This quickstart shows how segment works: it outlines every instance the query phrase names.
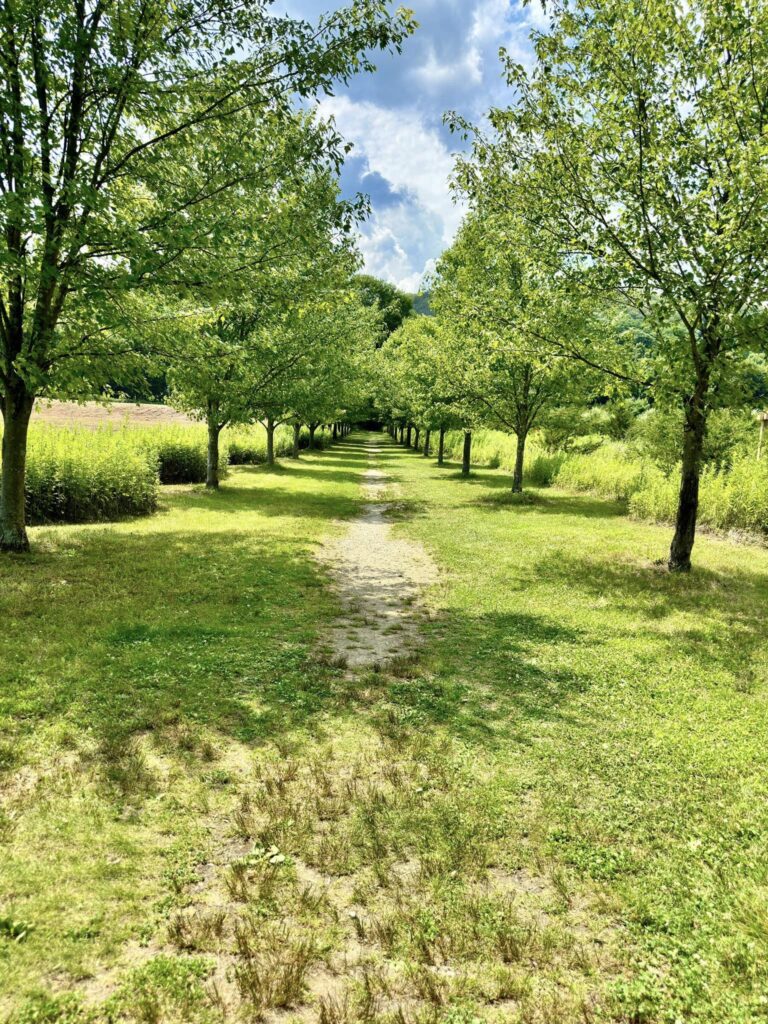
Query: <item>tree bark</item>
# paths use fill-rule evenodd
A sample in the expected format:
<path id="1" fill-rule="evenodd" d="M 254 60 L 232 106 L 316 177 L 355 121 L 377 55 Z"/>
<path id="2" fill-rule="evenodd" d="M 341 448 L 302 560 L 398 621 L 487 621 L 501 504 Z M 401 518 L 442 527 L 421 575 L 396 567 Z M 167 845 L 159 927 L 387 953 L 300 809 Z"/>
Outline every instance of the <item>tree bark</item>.
<path id="1" fill-rule="evenodd" d="M 207 423 L 208 429 L 208 443 L 206 487 L 210 489 L 218 489 L 220 481 L 219 467 L 220 463 L 219 446 L 220 433 L 223 427 L 209 407 L 209 411 Z"/>
<path id="2" fill-rule="evenodd" d="M 412 439 L 412 425 L 409 424 L 407 428 L 406 435 L 406 447 L 410 448 Z"/>
<path id="3" fill-rule="evenodd" d="M 707 419 L 705 404 L 706 386 L 699 385 L 695 394 L 685 404 L 685 419 L 682 470 L 675 529 L 670 551 L 669 570 L 675 572 L 688 572 L 691 568 L 691 556 L 695 539 L 698 512 L 700 479 L 703 450 L 706 433 Z"/>
<path id="4" fill-rule="evenodd" d="M 462 475 L 469 476 L 471 468 L 471 456 L 472 434 L 470 430 L 465 430 L 464 435 L 462 470 Z"/>
<path id="5" fill-rule="evenodd" d="M 336 442 L 338 437 L 338 424 L 334 421 L 332 433 L 332 438 L 333 442 Z"/>
<path id="6" fill-rule="evenodd" d="M 513 484 L 512 489 L 513 493 L 522 493 L 524 482 L 524 464 L 527 433 L 523 432 L 518 432 L 517 437 L 516 458 L 513 479 Z"/>
<path id="7" fill-rule="evenodd" d="M 292 458 L 297 459 L 299 458 L 300 450 L 300 440 L 301 424 L 295 423 L 293 427 Z"/>
<path id="8" fill-rule="evenodd" d="M 424 457 L 429 457 L 431 452 L 431 430 L 427 429 L 425 435 L 424 449 L 423 451 Z"/>
<path id="9" fill-rule="evenodd" d="M 420 435 L 421 433 L 420 428 L 417 427 L 413 429 L 415 430 L 414 437 L 414 442 L 413 446 L 416 451 L 418 451 L 420 446 L 419 441 L 420 443 Z"/>
<path id="10" fill-rule="evenodd" d="M 274 446 L 274 442 L 275 424 L 272 418 L 268 417 L 266 423 L 266 428 L 267 440 L 266 451 L 267 465 L 271 467 L 275 465 Z"/>
<path id="11" fill-rule="evenodd" d="M 27 443 L 29 423 L 34 402 L 34 396 L 29 394 L 20 381 L 18 387 L 9 386 L 0 404 L 4 422 L 2 445 L 2 470 L 0 476 L 0 551 L 21 552 L 29 550 L 29 543 L 26 527 L 25 502 L 25 482 Z"/>
<path id="12" fill-rule="evenodd" d="M 314 450 L 315 444 L 315 435 L 317 427 L 317 424 L 309 424 L 309 448 Z"/>
<path id="13" fill-rule="evenodd" d="M 444 466 L 445 444 L 445 435 L 446 433 L 445 428 L 441 427 L 439 433 L 438 460 L 438 466 Z"/>
<path id="14" fill-rule="evenodd" d="M 399 428 L 399 443 L 403 445 L 404 439 L 404 426 L 401 424 Z"/>

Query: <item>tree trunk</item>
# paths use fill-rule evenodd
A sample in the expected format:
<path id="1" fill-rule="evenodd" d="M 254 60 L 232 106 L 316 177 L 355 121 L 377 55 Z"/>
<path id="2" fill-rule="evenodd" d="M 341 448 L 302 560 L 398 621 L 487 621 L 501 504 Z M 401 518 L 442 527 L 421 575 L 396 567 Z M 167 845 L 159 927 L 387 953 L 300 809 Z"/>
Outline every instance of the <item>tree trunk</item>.
<path id="1" fill-rule="evenodd" d="M 407 428 L 406 435 L 406 447 L 411 448 L 412 432 L 412 426 L 409 424 Z"/>
<path id="2" fill-rule="evenodd" d="M 338 437 L 338 425 L 335 421 L 333 425 L 332 439 L 334 443 L 337 441 Z"/>
<path id="3" fill-rule="evenodd" d="M 272 418 L 268 417 L 266 423 L 267 444 L 266 451 L 267 465 L 271 467 L 275 465 L 274 446 L 274 442 L 275 424 Z"/>
<path id="4" fill-rule="evenodd" d="M 399 428 L 399 443 L 403 445 L 404 439 L 404 426 L 401 424 Z"/>
<path id="5" fill-rule="evenodd" d="M 18 388 L 9 388 L 1 403 L 4 423 L 2 443 L 2 468 L 0 478 L 0 551 L 21 552 L 29 550 L 29 542 L 26 530 L 25 501 L 25 481 L 28 428 L 35 397 L 29 394 L 21 382 Z"/>
<path id="6" fill-rule="evenodd" d="M 424 449 L 423 451 L 424 457 L 429 457 L 431 452 L 431 430 L 427 429 L 425 435 Z"/>
<path id="7" fill-rule="evenodd" d="M 208 420 L 208 443 L 206 487 L 210 489 L 219 489 L 219 465 L 220 461 L 219 450 L 219 443 L 220 433 L 223 427 L 215 417 L 209 413 Z"/>
<path id="8" fill-rule="evenodd" d="M 462 475 L 469 476 L 471 468 L 471 456 L 472 434 L 470 430 L 465 430 L 464 435 L 463 457 L 462 466 Z"/>
<path id="9" fill-rule="evenodd" d="M 414 442 L 413 446 L 416 451 L 418 451 L 420 446 L 419 444 L 420 438 L 420 432 L 421 434 L 420 428 L 416 427 L 414 435 Z"/>
<path id="10" fill-rule="evenodd" d="M 299 458 L 300 450 L 300 440 L 301 424 L 295 423 L 293 427 L 292 458 L 297 459 Z"/>
<path id="11" fill-rule="evenodd" d="M 669 569 L 674 572 L 688 572 L 691 568 L 691 556 L 695 539 L 698 510 L 701 466 L 707 421 L 704 396 L 707 389 L 700 386 L 695 394 L 686 404 L 681 482 L 674 535 L 670 550 Z"/>
<path id="12" fill-rule="evenodd" d="M 309 424 L 309 448 L 314 450 L 315 444 L 315 435 L 317 427 L 317 424 Z"/>
<path id="13" fill-rule="evenodd" d="M 441 427 L 439 433 L 438 460 L 438 466 L 444 466 L 445 442 L 445 435 L 446 433 L 445 428 Z"/>
<path id="14" fill-rule="evenodd" d="M 524 482 L 524 464 L 527 433 L 519 432 L 517 436 L 516 458 L 513 479 L 513 484 L 512 489 L 513 493 L 522 493 Z"/>

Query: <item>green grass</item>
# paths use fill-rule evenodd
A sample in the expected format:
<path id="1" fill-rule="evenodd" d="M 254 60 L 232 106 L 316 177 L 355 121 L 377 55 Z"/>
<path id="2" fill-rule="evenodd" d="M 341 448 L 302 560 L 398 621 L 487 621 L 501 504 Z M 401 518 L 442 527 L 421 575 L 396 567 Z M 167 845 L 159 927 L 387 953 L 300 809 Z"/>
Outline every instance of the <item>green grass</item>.
<path id="1" fill-rule="evenodd" d="M 629 522 L 611 502 L 547 489 L 511 500 L 503 471 L 481 471 L 467 481 L 415 454 L 390 447 L 380 461 L 400 488 L 395 531 L 426 544 L 441 568 L 423 655 L 353 679 L 322 655 L 322 635 L 338 611 L 314 547 L 361 507 L 359 480 L 368 463 L 354 440 L 285 468 L 233 469 L 219 495 L 188 487 L 166 489 L 156 518 L 108 526 L 35 529 L 33 556 L 0 561 L 0 716 L 0 978 L 0 1015 L 16 1022 L 228 1022 L 281 1012 L 286 1020 L 423 1024 L 621 1022 L 756 1022 L 766 1019 L 768 908 L 766 727 L 768 552 L 705 538 L 698 542 L 692 578 L 670 577 L 654 563 L 667 550 L 668 529 Z"/>

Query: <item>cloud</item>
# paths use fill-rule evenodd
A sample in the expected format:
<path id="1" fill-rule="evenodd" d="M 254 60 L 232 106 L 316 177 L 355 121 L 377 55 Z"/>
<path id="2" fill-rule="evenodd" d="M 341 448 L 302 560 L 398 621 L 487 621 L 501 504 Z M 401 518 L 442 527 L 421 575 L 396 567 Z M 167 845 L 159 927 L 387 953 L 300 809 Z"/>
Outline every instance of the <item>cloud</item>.
<path id="1" fill-rule="evenodd" d="M 320 99 L 321 112 L 335 115 L 340 132 L 356 146 L 341 179 L 346 195 L 361 191 L 370 194 L 374 213 L 364 228 L 361 245 L 369 271 L 411 289 L 454 237 L 464 211 L 453 204 L 448 182 L 454 165 L 450 147 L 465 145 L 442 125 L 443 113 L 454 110 L 476 123 L 482 123 L 489 108 L 510 102 L 497 52 L 504 45 L 516 61 L 530 67 L 533 62 L 530 31 L 546 29 L 549 21 L 540 0 L 533 0 L 523 7 L 521 0 L 403 0 L 405 6 L 412 7 L 420 27 L 404 44 L 402 54 L 376 54 L 377 73 L 355 76 L 335 96 Z M 314 19 L 320 11 L 340 6 L 345 0 L 276 0 L 274 10 Z M 400 0 L 391 0 L 393 11 Z"/>
<path id="2" fill-rule="evenodd" d="M 319 105 L 322 117 L 333 117 L 342 135 L 355 146 L 353 154 L 361 189 L 371 194 L 375 213 L 362 233 L 361 248 L 369 271 L 413 290 L 429 262 L 453 240 L 463 215 L 462 207 L 454 203 L 449 184 L 454 158 L 437 131 L 428 126 L 417 110 L 387 109 L 368 102 L 354 102 L 347 96 L 324 98 Z"/>

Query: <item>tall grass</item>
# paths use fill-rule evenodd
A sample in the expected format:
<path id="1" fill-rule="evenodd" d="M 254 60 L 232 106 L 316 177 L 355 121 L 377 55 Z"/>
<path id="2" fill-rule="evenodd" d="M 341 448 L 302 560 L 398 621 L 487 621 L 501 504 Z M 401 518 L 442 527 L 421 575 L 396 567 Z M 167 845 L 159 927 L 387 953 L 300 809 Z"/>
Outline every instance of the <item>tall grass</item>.
<path id="1" fill-rule="evenodd" d="M 116 520 L 124 517 L 150 514 L 157 508 L 160 484 L 190 484 L 206 482 L 207 434 L 204 424 L 147 426 L 64 427 L 43 423 L 33 423 L 29 434 L 26 497 L 28 521 L 33 524 L 60 522 L 78 523 Z M 229 429 L 222 433 L 220 449 L 220 466 L 259 464 L 266 461 L 266 432 L 259 424 Z M 275 453 L 277 457 L 289 456 L 292 450 L 292 428 L 283 425 L 275 433 Z M 325 447 L 329 442 L 330 436 L 317 431 L 316 447 Z M 305 428 L 301 440 L 302 447 L 308 447 L 309 435 Z"/>
<path id="2" fill-rule="evenodd" d="M 137 447 L 145 451 L 148 457 L 155 460 L 161 484 L 205 483 L 207 463 L 207 433 L 204 426 L 195 424 L 129 428 L 129 433 Z M 225 447 L 221 460 L 222 468 L 226 468 L 227 460 Z"/>
<path id="3" fill-rule="evenodd" d="M 624 444 L 616 442 L 607 442 L 595 451 L 588 454 L 570 453 L 566 455 L 552 481 L 558 486 L 568 489 L 588 492 L 617 501 L 629 502 L 634 495 L 644 489 L 650 482 L 663 474 L 647 460 L 631 457 Z"/>
<path id="4" fill-rule="evenodd" d="M 35 425 L 30 429 L 26 491 L 27 514 L 30 522 L 83 522 L 118 519 L 125 516 L 149 514 L 156 509 L 158 496 L 156 463 L 148 451 L 136 443 L 128 431 L 107 429 L 90 430 Z"/>
<path id="5" fill-rule="evenodd" d="M 496 468 L 512 473 L 515 465 L 517 441 L 514 436 L 495 430 L 482 429 L 473 432 L 472 453 L 473 464 Z M 526 441 L 525 476 L 527 484 L 535 486 L 549 486 L 567 457 L 564 453 L 547 451 L 533 435 Z M 446 436 L 446 456 L 449 460 L 460 461 L 462 457 L 463 441 L 463 431 L 451 431 Z"/>
<path id="6" fill-rule="evenodd" d="M 586 492 L 626 504 L 629 512 L 638 519 L 667 523 L 674 522 L 679 490 L 679 467 L 666 471 L 625 443 L 605 441 L 595 450 L 586 453 L 575 451 L 551 453 L 542 446 L 535 435 L 528 441 L 525 466 L 526 484 L 533 486 L 555 486 L 570 490 Z M 720 469 L 713 466 L 704 469 L 701 481 L 699 523 L 720 530 L 737 529 L 760 532 L 768 532 L 768 456 L 758 462 L 751 453 L 734 456 L 730 468 Z M 480 430 L 473 434 L 473 464 L 513 471 L 517 439 L 498 431 Z M 446 438 L 446 456 L 454 461 L 461 458 L 463 434 L 459 431 L 449 433 Z"/>
<path id="7" fill-rule="evenodd" d="M 714 468 L 706 468 L 702 475 L 700 492 L 699 521 L 702 525 L 722 530 L 740 529 L 763 532 L 768 531 L 768 458 L 758 462 L 753 456 L 742 456 L 735 460 L 731 469 L 719 471 Z M 678 497 L 679 479 L 676 472 L 668 476 L 657 471 L 646 480 L 644 487 L 631 496 L 629 506 L 631 513 L 639 518 L 668 523 L 674 519 Z"/>

